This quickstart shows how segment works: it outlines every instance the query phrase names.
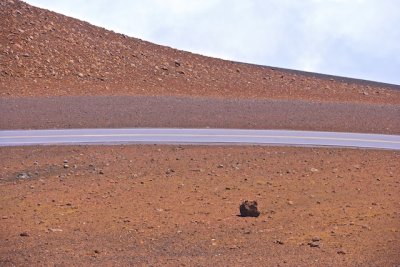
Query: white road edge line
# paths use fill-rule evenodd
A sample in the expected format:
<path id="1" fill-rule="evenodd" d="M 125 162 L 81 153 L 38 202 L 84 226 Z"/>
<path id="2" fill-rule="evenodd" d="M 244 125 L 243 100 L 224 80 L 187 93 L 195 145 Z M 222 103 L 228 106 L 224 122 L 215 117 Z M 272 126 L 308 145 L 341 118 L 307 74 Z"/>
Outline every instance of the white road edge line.
<path id="1" fill-rule="evenodd" d="M 58 138 L 81 137 L 222 137 L 253 138 L 277 138 L 284 139 L 282 138 L 293 139 L 323 140 L 342 141 L 372 142 L 383 143 L 400 144 L 400 141 L 392 141 L 373 139 L 342 138 L 326 137 L 295 136 L 285 135 L 276 136 L 274 135 L 218 135 L 196 134 L 102 134 L 78 135 L 74 134 L 72 135 L 50 135 L 28 136 L 0 136 L 0 139 L 10 139 L 47 138 Z"/>

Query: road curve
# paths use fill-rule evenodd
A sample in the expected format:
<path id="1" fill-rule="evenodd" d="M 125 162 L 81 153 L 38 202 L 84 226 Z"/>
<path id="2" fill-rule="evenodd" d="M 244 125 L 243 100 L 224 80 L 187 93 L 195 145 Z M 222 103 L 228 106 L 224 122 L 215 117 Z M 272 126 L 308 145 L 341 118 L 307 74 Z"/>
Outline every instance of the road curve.
<path id="1" fill-rule="evenodd" d="M 322 146 L 345 147 L 400 150 L 400 135 L 367 134 L 334 132 L 300 131 L 276 130 L 252 130 L 230 129 L 187 129 L 165 128 L 131 128 L 129 129 L 71 129 L 49 130 L 20 130 L 0 131 L 0 146 L 52 145 L 107 144 L 228 144 L 281 145 L 304 146 Z"/>

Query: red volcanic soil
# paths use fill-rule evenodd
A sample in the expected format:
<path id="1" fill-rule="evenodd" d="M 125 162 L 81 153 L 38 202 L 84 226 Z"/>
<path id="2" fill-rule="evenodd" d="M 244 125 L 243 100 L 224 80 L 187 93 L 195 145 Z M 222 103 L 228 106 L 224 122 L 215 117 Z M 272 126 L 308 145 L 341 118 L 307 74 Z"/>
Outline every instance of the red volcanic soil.
<path id="1" fill-rule="evenodd" d="M 343 102 L 389 103 L 400 104 L 400 90 L 391 90 L 390 85 L 358 82 L 351 80 L 343 80 L 337 77 L 330 78 L 321 76 L 228 61 L 202 56 L 158 45 L 112 32 L 85 22 L 32 6 L 18 0 L 5 0 L 0 2 L 0 97 L 80 95 L 141 95 L 196 96 L 277 99 L 295 99 Z"/>
<path id="2" fill-rule="evenodd" d="M 0 204 L 0 266 L 49 266 L 99 266 L 295 266 L 398 266 L 400 262 L 400 189 L 399 180 L 400 152 L 343 149 L 251 147 L 181 146 L 81 146 L 71 147 L 54 147 L 0 148 Z M 239 217 L 239 205 L 244 200 L 256 200 L 261 213 L 259 217 Z"/>

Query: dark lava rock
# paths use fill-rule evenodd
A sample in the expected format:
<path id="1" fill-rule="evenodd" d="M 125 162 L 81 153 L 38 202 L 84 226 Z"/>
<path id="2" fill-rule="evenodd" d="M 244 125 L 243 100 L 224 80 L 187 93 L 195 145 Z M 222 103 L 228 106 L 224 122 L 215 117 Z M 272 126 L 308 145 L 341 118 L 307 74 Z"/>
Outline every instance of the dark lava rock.
<path id="1" fill-rule="evenodd" d="M 176 171 L 172 169 L 168 169 L 165 173 L 168 175 L 173 173 Z"/>
<path id="2" fill-rule="evenodd" d="M 240 206 L 240 215 L 243 217 L 257 217 L 260 215 L 260 211 L 258 211 L 257 205 L 258 205 L 256 201 L 249 201 L 245 200 Z"/>
<path id="3" fill-rule="evenodd" d="M 285 243 L 283 241 L 279 240 L 275 240 L 274 243 L 277 244 L 282 245 Z"/>

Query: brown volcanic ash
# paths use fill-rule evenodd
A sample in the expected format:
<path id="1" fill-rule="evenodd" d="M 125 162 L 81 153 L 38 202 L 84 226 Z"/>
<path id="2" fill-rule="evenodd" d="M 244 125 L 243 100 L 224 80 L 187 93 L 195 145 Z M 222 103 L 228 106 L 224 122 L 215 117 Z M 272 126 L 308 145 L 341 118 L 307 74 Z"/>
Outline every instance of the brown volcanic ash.
<path id="1" fill-rule="evenodd" d="M 327 77 L 228 61 L 202 56 L 143 41 L 97 27 L 85 22 L 32 6 L 17 0 L 6 0 L 0 2 L 1 29 L 0 34 L 0 97 L 78 95 L 154 95 L 236 97 L 274 99 L 300 99 L 324 101 L 383 103 L 400 104 L 400 91 L 391 89 L 389 85 L 361 83 L 351 80 L 342 80 L 338 77 L 331 79 Z"/>

